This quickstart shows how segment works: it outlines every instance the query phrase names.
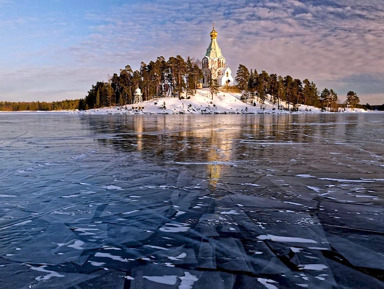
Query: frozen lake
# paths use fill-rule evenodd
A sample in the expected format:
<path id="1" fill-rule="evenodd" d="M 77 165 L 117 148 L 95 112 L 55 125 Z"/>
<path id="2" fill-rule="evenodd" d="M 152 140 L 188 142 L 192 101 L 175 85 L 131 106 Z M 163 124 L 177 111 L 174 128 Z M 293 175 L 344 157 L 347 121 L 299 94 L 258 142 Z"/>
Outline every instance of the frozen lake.
<path id="1" fill-rule="evenodd" d="M 384 288 L 384 114 L 248 115 L 207 115 L 89 116 L 43 113 L 39 114 L 0 114 L 0 288 L 210 288 Z"/>

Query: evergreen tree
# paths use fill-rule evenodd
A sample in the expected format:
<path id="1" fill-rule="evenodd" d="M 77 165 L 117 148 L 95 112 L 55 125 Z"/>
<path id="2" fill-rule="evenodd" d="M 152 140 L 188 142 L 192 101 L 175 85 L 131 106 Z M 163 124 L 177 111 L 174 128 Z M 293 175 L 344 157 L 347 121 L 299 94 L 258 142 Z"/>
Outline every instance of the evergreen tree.
<path id="1" fill-rule="evenodd" d="M 112 105 L 116 105 L 116 104 L 114 100 L 114 92 L 112 87 L 110 83 L 103 83 L 103 84 L 100 91 L 100 103 L 102 107 L 108 106 L 106 107 L 108 107 Z"/>
<path id="2" fill-rule="evenodd" d="M 302 103 L 303 99 L 303 91 L 302 84 L 301 80 L 298 79 L 294 79 L 292 85 L 291 100 L 294 110 L 296 107 L 296 106 L 298 103 Z"/>
<path id="3" fill-rule="evenodd" d="M 133 95 L 132 90 L 136 89 L 138 87 L 131 87 L 133 86 L 132 79 L 132 73 L 133 73 L 132 69 L 128 64 L 125 68 L 120 71 L 120 75 L 118 81 L 118 93 L 120 101 L 120 104 L 124 105 L 127 104 L 131 104 L 133 101 Z M 115 93 L 116 95 L 116 90 Z"/>
<path id="4" fill-rule="evenodd" d="M 273 103 L 276 103 L 278 95 L 278 79 L 276 74 L 271 74 L 270 77 L 270 83 L 269 90 L 266 92 L 269 93 L 273 98 Z"/>
<path id="5" fill-rule="evenodd" d="M 149 89 L 150 85 L 149 70 L 147 65 L 143 62 L 141 62 L 140 69 L 140 74 L 141 78 L 140 87 L 143 94 L 143 100 L 149 100 L 150 98 L 150 93 Z"/>
<path id="6" fill-rule="evenodd" d="M 283 100 L 285 98 L 286 92 L 284 78 L 282 76 L 278 76 L 278 93 L 277 95 L 278 109 L 281 109 L 280 102 L 280 100 Z"/>
<path id="7" fill-rule="evenodd" d="M 184 78 L 186 74 L 187 70 L 187 65 L 184 59 L 179 55 L 176 56 L 177 62 L 176 70 L 175 72 L 177 76 L 176 87 L 178 94 L 179 99 L 181 96 L 181 94 L 184 88 L 186 88 L 186 84 Z"/>
<path id="8" fill-rule="evenodd" d="M 186 65 L 187 65 L 187 90 L 187 94 L 192 95 L 196 94 L 197 85 L 199 81 L 203 76 L 202 72 L 198 65 L 189 57 L 188 57 Z"/>
<path id="9" fill-rule="evenodd" d="M 201 65 L 198 64 L 198 61 L 193 64 L 194 83 L 194 86 L 195 94 L 198 86 L 198 84 L 203 77 L 203 73 L 201 69 L 200 70 Z"/>
<path id="10" fill-rule="evenodd" d="M 331 93 L 330 93 L 329 89 L 325 88 L 324 88 L 320 95 L 320 99 L 322 108 L 323 109 L 327 107 L 328 107 L 328 102 L 330 98 Z"/>
<path id="11" fill-rule="evenodd" d="M 101 106 L 100 95 L 100 89 L 98 88 L 97 87 L 96 94 L 95 107 L 98 108 L 102 107 Z"/>
<path id="12" fill-rule="evenodd" d="M 177 57 L 170 57 L 168 61 L 169 69 L 170 67 L 170 72 L 169 79 L 172 86 L 174 92 L 177 92 L 179 98 L 181 95 L 181 93 L 186 86 L 186 84 L 184 80 L 187 70 L 187 65 L 183 58 L 179 55 L 175 56 Z"/>
<path id="13" fill-rule="evenodd" d="M 316 86 L 313 82 L 309 82 L 308 78 L 304 80 L 303 99 L 303 104 L 313 106 L 319 106 L 319 101 L 318 90 Z"/>
<path id="14" fill-rule="evenodd" d="M 238 69 L 237 72 L 235 80 L 236 80 L 238 88 L 241 90 L 248 90 L 248 86 L 250 74 L 248 68 L 245 66 L 241 64 L 240 64 Z"/>
<path id="15" fill-rule="evenodd" d="M 347 94 L 346 104 L 352 107 L 353 108 L 355 108 L 360 102 L 360 100 L 356 93 L 357 92 L 351 91 L 350 90 Z"/>
<path id="16" fill-rule="evenodd" d="M 258 77 L 257 86 L 257 91 L 259 99 L 261 103 L 264 103 L 269 85 L 270 82 L 268 73 L 267 72 L 263 70 L 259 75 Z"/>
<path id="17" fill-rule="evenodd" d="M 287 75 L 284 79 L 285 95 L 283 96 L 283 100 L 287 103 L 288 107 L 288 111 L 289 110 L 289 106 L 292 101 L 293 79 L 291 76 Z"/>
<path id="18" fill-rule="evenodd" d="M 328 102 L 328 106 L 330 111 L 337 111 L 338 107 L 337 102 L 338 98 L 337 93 L 332 90 L 334 89 L 330 89 L 330 93 Z"/>
<path id="19" fill-rule="evenodd" d="M 115 98 L 114 102 L 118 105 L 124 105 L 124 104 L 121 98 L 121 93 L 120 89 L 121 89 L 120 83 L 120 79 L 118 75 L 115 72 L 111 79 L 111 86 L 114 92 Z"/>
<path id="20" fill-rule="evenodd" d="M 304 83 L 303 94 L 303 104 L 307 105 L 308 103 L 308 99 L 310 98 L 311 94 L 311 84 L 309 80 L 307 79 L 306 79 L 302 82 Z"/>
<path id="21" fill-rule="evenodd" d="M 78 107 L 79 110 L 86 110 L 86 104 L 85 99 L 80 99 Z"/>
<path id="22" fill-rule="evenodd" d="M 257 86 L 257 75 L 256 77 L 254 76 L 258 74 L 257 73 L 257 71 L 253 72 L 252 68 L 250 71 L 248 83 L 248 89 L 253 95 L 256 90 Z"/>

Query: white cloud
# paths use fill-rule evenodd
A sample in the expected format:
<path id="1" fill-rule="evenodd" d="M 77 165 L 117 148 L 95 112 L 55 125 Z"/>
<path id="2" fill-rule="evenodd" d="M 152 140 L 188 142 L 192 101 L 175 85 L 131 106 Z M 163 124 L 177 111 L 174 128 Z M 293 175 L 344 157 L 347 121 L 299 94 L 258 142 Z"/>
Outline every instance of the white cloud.
<path id="1" fill-rule="evenodd" d="M 329 86 L 333 85 L 343 93 L 346 88 L 345 79 L 354 75 L 382 75 L 384 71 L 384 59 L 381 54 L 384 43 L 382 29 L 384 22 L 384 3 L 380 0 L 361 1 L 353 0 L 325 1 L 315 0 L 302 1 L 297 0 L 281 1 L 276 0 L 246 1 L 212 0 L 178 1 L 174 0 L 166 1 L 155 0 L 151 1 L 140 1 L 111 8 L 107 11 L 96 11 L 88 12 L 83 16 L 89 23 L 90 33 L 78 42 L 57 48 L 51 57 L 59 57 L 62 73 L 61 78 L 82 78 L 80 72 L 89 75 L 86 84 L 94 77 L 93 81 L 106 80 L 107 76 L 128 64 L 137 69 L 141 61 L 147 62 L 161 55 L 165 57 L 178 54 L 202 58 L 210 41 L 209 34 L 213 20 L 219 35 L 218 41 L 233 71 L 236 71 L 239 63 L 245 64 L 250 68 L 301 78 L 308 78 L 322 85 Z M 379 94 L 375 92 L 368 92 L 363 81 L 357 80 L 351 84 L 351 90 L 359 90 L 363 93 Z M 67 19 L 56 19 L 65 28 Z M 50 78 L 60 87 L 59 80 L 52 79 L 54 75 Z M 19 20 L 7 24 L 17 25 Z M 40 72 L 36 71 L 33 75 L 41 76 Z M 78 73 L 73 73 L 72 69 L 77 69 Z M 58 23 L 55 28 L 60 29 Z"/>

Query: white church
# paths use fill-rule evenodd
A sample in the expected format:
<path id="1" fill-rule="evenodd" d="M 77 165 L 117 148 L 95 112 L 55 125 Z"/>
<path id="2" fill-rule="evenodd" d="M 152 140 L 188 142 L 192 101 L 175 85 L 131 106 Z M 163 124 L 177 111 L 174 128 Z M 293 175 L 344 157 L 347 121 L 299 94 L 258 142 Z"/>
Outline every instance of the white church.
<path id="1" fill-rule="evenodd" d="M 213 29 L 210 34 L 211 41 L 207 49 L 206 54 L 202 60 L 202 69 L 204 77 L 203 78 L 203 87 L 209 87 L 210 81 L 210 77 L 213 80 L 217 80 L 219 85 L 222 86 L 234 85 L 234 81 L 231 73 L 232 73 L 230 68 L 226 66 L 226 60 L 222 54 L 221 50 L 218 44 L 216 39 L 218 34 L 215 30 L 213 25 Z"/>

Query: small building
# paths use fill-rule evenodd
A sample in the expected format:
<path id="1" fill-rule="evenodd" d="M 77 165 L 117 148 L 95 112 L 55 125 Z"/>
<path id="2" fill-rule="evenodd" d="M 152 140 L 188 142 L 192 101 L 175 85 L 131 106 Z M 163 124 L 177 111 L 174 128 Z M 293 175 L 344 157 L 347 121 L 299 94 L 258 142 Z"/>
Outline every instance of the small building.
<path id="1" fill-rule="evenodd" d="M 224 86 L 233 85 L 233 78 L 231 74 L 232 72 L 230 68 L 228 67 L 224 68 L 223 68 L 220 75 L 218 79 L 218 82 L 220 86 Z"/>
<path id="2" fill-rule="evenodd" d="M 210 44 L 207 49 L 206 54 L 202 60 L 203 82 L 203 87 L 209 87 L 210 81 L 217 79 L 219 86 L 231 85 L 234 83 L 233 78 L 231 74 L 232 72 L 230 68 L 226 66 L 226 60 L 222 53 L 217 41 L 217 37 L 218 33 L 215 30 L 213 25 L 213 29 L 210 34 L 211 40 Z"/>
<path id="3" fill-rule="evenodd" d="M 143 101 L 142 97 L 142 93 L 140 88 L 137 88 L 134 93 L 134 102 L 135 104 L 139 103 Z"/>

